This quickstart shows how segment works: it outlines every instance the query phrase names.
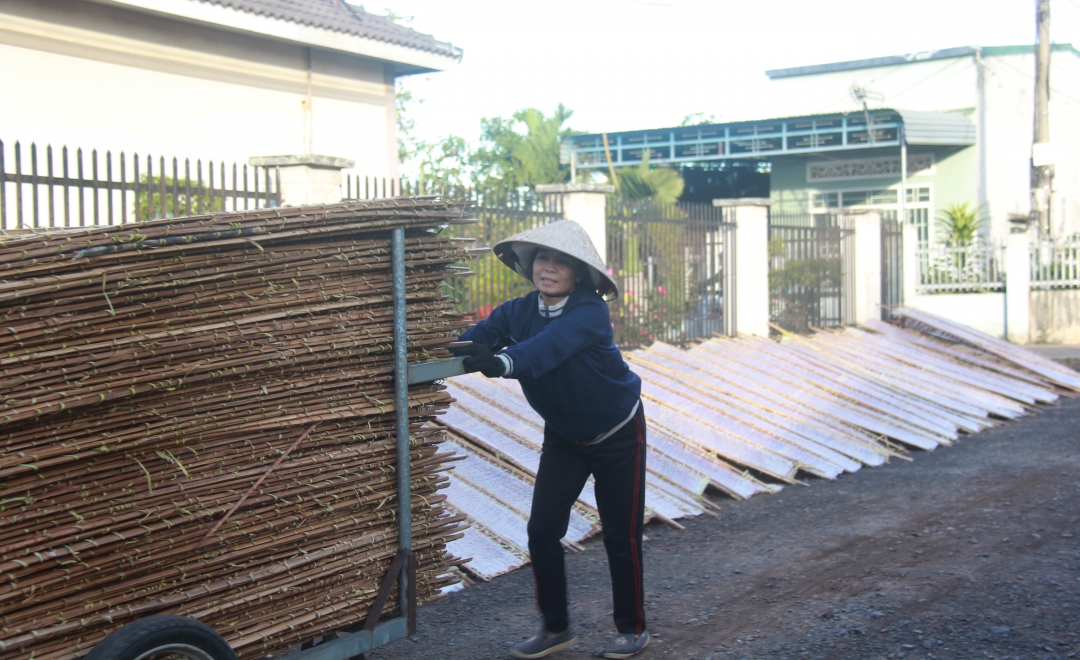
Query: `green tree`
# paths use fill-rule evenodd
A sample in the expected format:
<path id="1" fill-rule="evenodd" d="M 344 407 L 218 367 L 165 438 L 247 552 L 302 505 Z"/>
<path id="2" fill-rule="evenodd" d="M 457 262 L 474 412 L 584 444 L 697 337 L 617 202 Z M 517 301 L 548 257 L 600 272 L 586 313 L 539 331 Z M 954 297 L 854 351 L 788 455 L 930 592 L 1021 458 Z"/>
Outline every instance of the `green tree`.
<path id="1" fill-rule="evenodd" d="M 161 192 L 162 177 L 143 174 L 139 177 L 140 188 L 136 200 L 136 219 L 153 219 L 182 216 L 188 213 L 195 214 L 210 213 L 224 210 L 224 199 L 219 196 L 212 199 L 209 193 L 198 194 L 198 182 L 182 178 L 164 177 L 165 194 L 163 199 Z M 192 190 L 190 196 L 186 193 L 190 186 Z M 178 194 L 173 194 L 174 184 Z M 161 214 L 164 205 L 164 216 Z"/>
<path id="2" fill-rule="evenodd" d="M 985 204 L 973 206 L 968 201 L 961 204 L 949 204 L 936 215 L 935 222 L 935 228 L 938 233 L 938 239 L 945 244 L 956 247 L 966 246 L 972 244 L 978 236 L 980 229 L 987 219 Z"/>
<path id="3" fill-rule="evenodd" d="M 677 202 L 686 184 L 678 171 L 668 167 L 650 167 L 648 152 L 642 160 L 637 166 L 622 167 L 616 170 L 617 183 L 619 196 L 625 202 L 632 203 L 647 201 L 664 204 L 672 204 Z"/>
<path id="4" fill-rule="evenodd" d="M 701 112 L 686 115 L 680 123 L 679 126 L 683 127 L 703 125 L 712 124 L 717 122 L 717 118 L 711 114 L 707 115 Z"/>
<path id="5" fill-rule="evenodd" d="M 537 108 L 525 108 L 514 113 L 511 118 L 484 118 L 481 123 L 481 145 L 469 158 L 475 184 L 482 186 L 498 181 L 511 188 L 532 187 L 538 184 L 566 182 L 570 177 L 570 167 L 559 162 L 559 152 L 562 141 L 577 133 L 564 125 L 573 113 L 560 103 L 550 117 Z"/>

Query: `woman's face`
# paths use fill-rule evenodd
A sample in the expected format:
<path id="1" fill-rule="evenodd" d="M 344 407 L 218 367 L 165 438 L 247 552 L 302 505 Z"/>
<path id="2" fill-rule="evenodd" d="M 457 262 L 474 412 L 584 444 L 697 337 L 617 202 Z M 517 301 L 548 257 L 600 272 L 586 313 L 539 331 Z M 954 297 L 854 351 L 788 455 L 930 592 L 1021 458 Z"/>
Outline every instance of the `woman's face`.
<path id="1" fill-rule="evenodd" d="M 578 260 L 559 251 L 539 248 L 533 262 L 533 283 L 541 294 L 550 297 L 560 297 L 569 295 L 580 281 Z"/>

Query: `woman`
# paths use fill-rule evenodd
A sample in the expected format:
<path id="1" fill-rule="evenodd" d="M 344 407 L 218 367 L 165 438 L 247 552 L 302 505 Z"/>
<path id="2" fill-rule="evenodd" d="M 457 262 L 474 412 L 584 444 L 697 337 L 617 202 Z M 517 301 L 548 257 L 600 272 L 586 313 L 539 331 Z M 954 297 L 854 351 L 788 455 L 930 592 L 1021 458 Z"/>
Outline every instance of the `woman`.
<path id="1" fill-rule="evenodd" d="M 615 344 L 606 300 L 614 300 L 619 294 L 586 232 L 574 221 L 560 221 L 507 238 L 493 248 L 499 259 L 532 282 L 536 290 L 525 296 L 500 304 L 488 318 L 467 330 L 459 339 L 473 343 L 458 350 L 468 371 L 480 371 L 487 377 L 517 378 L 529 403 L 545 421 L 544 439 L 528 526 L 529 548 L 543 626 L 536 635 L 513 646 L 510 653 L 519 658 L 539 658 L 575 644 L 576 638 L 568 619 L 565 567 L 561 539 L 566 535 L 571 507 L 592 474 L 612 581 L 614 619 L 618 634 L 604 647 L 603 658 L 627 658 L 643 650 L 649 641 L 644 614 L 641 549 L 645 491 L 646 436 L 644 415 L 640 399 L 640 379 L 628 368 Z"/>

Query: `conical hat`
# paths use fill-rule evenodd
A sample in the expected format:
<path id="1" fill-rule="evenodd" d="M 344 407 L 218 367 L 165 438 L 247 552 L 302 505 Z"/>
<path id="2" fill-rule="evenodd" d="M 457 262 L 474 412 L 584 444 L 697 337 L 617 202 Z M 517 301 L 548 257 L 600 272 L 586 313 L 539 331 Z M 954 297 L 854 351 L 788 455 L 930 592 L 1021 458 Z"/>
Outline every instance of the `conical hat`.
<path id="1" fill-rule="evenodd" d="M 501 261 L 532 282 L 532 262 L 538 248 L 543 247 L 559 251 L 580 260 L 588 267 L 593 285 L 604 299 L 610 301 L 616 299 L 619 294 L 616 283 L 608 274 L 607 269 L 588 234 L 579 224 L 571 220 L 558 221 L 519 233 L 499 242 L 492 250 Z"/>

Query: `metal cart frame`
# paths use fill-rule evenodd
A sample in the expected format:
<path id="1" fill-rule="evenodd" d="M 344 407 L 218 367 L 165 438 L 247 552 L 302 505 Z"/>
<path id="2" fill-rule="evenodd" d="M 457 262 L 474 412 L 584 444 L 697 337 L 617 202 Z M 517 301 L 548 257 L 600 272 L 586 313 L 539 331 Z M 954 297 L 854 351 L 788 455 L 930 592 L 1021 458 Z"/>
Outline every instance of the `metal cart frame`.
<path id="1" fill-rule="evenodd" d="M 395 397 L 396 427 L 399 549 L 386 574 L 365 623 L 335 632 L 336 638 L 305 648 L 288 660 L 348 660 L 365 652 L 411 635 L 416 632 L 416 557 L 412 549 L 411 484 L 408 400 L 408 387 L 412 384 L 437 380 L 464 373 L 463 357 L 409 365 L 407 361 L 407 320 L 406 316 L 405 233 L 403 228 L 392 229 L 391 245 L 393 316 L 394 391 Z M 396 582 L 399 586 L 400 604 L 398 616 L 379 623 L 385 604 Z"/>

